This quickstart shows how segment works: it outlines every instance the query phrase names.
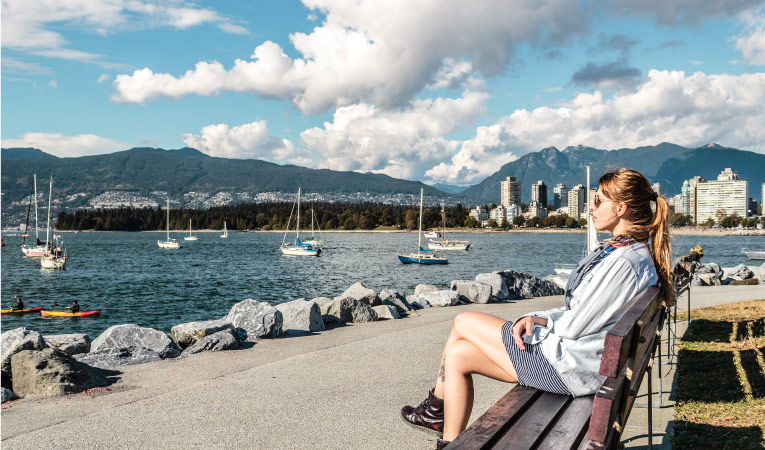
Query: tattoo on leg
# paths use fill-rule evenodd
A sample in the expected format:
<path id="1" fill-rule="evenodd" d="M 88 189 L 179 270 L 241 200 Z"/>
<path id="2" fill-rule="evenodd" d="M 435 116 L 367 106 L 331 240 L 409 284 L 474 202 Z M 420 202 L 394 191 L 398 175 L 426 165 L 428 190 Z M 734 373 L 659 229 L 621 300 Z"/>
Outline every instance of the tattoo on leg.
<path id="1" fill-rule="evenodd" d="M 445 355 L 443 355 L 439 371 L 439 376 L 442 382 L 445 382 Z"/>

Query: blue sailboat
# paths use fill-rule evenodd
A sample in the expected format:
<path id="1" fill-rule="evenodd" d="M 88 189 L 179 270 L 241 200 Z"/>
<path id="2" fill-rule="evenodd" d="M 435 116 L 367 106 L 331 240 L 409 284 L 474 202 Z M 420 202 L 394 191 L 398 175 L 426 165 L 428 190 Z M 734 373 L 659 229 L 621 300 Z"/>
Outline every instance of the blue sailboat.
<path id="1" fill-rule="evenodd" d="M 422 264 L 426 265 L 439 264 L 448 264 L 448 258 L 434 254 L 432 250 L 425 250 L 422 246 L 422 227 L 423 205 L 423 190 L 421 187 L 420 210 L 418 240 L 418 251 L 407 255 L 403 254 L 396 255 L 402 264 Z"/>

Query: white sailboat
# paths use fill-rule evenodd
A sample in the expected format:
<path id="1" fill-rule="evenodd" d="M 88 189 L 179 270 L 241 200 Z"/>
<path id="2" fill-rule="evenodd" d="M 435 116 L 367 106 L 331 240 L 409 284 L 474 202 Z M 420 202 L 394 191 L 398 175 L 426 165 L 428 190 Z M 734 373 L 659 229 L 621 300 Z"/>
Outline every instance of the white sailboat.
<path id="1" fill-rule="evenodd" d="M 34 175 L 34 191 L 35 213 L 35 243 L 31 245 L 23 243 L 21 247 L 22 253 L 27 257 L 42 257 L 47 250 L 47 246 L 43 246 L 39 239 L 38 213 L 37 194 L 36 172 Z M 28 230 L 24 231 L 28 233 Z"/>
<path id="2" fill-rule="evenodd" d="M 196 241 L 200 239 L 196 236 L 192 235 L 191 226 L 191 224 L 192 222 L 190 218 L 189 223 L 190 221 L 189 228 L 189 236 L 185 237 L 184 238 L 185 241 Z"/>
<path id="3" fill-rule="evenodd" d="M 423 205 L 423 190 L 421 187 L 420 209 L 418 239 L 418 251 L 407 255 L 403 254 L 398 254 L 397 256 L 401 263 L 406 264 L 419 264 L 424 265 L 447 264 L 449 260 L 445 257 L 439 256 L 435 254 L 430 250 L 426 250 L 422 248 L 422 227 Z"/>
<path id="4" fill-rule="evenodd" d="M 585 256 L 599 247 L 600 243 L 598 240 L 597 234 L 592 217 L 592 214 L 589 208 L 590 202 L 590 166 L 586 166 L 587 170 L 587 184 L 586 188 L 587 200 L 587 218 Z M 576 264 L 556 264 L 554 270 L 557 274 L 566 276 L 570 275 L 573 270 L 576 266 Z"/>
<path id="5" fill-rule="evenodd" d="M 322 250 L 319 246 L 314 245 L 301 241 L 299 237 L 300 213 L 300 196 L 301 190 L 299 187 L 296 200 L 297 206 L 296 235 L 294 244 L 286 242 L 286 236 L 289 231 L 289 224 L 291 220 L 291 214 L 290 216 L 280 249 L 284 256 L 313 256 L 317 257 L 321 254 Z"/>
<path id="6" fill-rule="evenodd" d="M 45 248 L 47 249 L 41 259 L 41 267 L 44 269 L 64 269 L 67 261 L 66 250 L 64 249 L 62 254 L 59 248 L 58 236 L 56 236 L 54 247 L 50 245 L 50 221 L 52 202 L 52 191 L 53 179 L 51 175 L 49 193 L 48 214 L 46 232 L 46 241 Z"/>
<path id="7" fill-rule="evenodd" d="M 303 240 L 301 242 L 315 246 L 319 246 L 323 244 L 323 240 L 317 239 L 315 236 L 314 226 L 314 222 L 316 222 L 318 228 L 318 223 L 315 218 L 314 214 L 314 210 L 315 209 L 311 208 L 311 236 L 309 239 Z"/>
<path id="8" fill-rule="evenodd" d="M 224 227 L 223 234 L 220 235 L 220 238 L 226 238 L 228 237 L 227 226 L 226 221 L 224 221 Z"/>
<path id="9" fill-rule="evenodd" d="M 158 240 L 157 243 L 159 248 L 170 249 L 179 249 L 182 247 L 178 241 L 178 240 L 174 238 L 170 238 L 169 229 L 169 214 L 170 210 L 169 199 L 167 201 L 167 217 L 166 240 L 162 241 Z"/>
<path id="10" fill-rule="evenodd" d="M 442 239 L 438 241 L 432 239 L 427 243 L 430 250 L 468 250 L 471 244 L 469 240 L 450 240 L 446 238 L 445 223 L 445 210 L 443 202 L 442 205 Z"/>

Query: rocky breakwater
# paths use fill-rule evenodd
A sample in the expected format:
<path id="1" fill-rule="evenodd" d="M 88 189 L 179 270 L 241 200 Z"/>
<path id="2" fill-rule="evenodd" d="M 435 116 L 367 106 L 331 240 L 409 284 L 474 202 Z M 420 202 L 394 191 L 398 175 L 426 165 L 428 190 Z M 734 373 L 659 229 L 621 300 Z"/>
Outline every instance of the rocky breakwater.
<path id="1" fill-rule="evenodd" d="M 691 286 L 709 286 L 732 285 L 755 285 L 765 283 L 765 263 L 759 266 L 748 266 L 743 264 L 730 268 L 723 268 L 713 262 L 706 264 L 699 264 L 694 273 Z"/>
<path id="2" fill-rule="evenodd" d="M 204 351 L 237 350 L 244 343 L 266 338 L 278 338 L 286 333 L 319 333 L 338 325 L 400 319 L 412 314 L 413 310 L 431 307 L 444 307 L 470 303 L 485 303 L 561 294 L 562 290 L 553 283 L 509 270 L 476 275 L 475 280 L 453 280 L 447 289 L 425 284 L 418 285 L 411 296 L 395 289 L 383 289 L 379 294 L 358 281 L 334 298 L 318 297 L 311 300 L 301 299 L 274 305 L 249 299 L 236 303 L 225 316 L 217 319 L 184 323 L 173 326 L 170 333 L 131 324 L 116 325 L 109 328 L 91 342 L 87 335 L 67 335 L 43 336 L 24 327 L 2 333 L 2 374 L 3 402 L 28 395 L 57 395 L 74 393 L 97 386 L 105 386 L 116 381 L 119 372 L 108 370 L 122 366 L 187 356 Z"/>

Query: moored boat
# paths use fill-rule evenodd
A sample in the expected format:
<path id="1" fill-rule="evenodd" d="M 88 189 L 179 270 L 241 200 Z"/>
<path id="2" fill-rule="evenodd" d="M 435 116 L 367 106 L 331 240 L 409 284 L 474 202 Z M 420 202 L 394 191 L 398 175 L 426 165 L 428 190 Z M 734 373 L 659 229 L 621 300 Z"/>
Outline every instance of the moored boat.
<path id="1" fill-rule="evenodd" d="M 422 227 L 423 205 L 423 190 L 421 187 L 420 209 L 418 235 L 418 251 L 408 254 L 398 254 L 397 256 L 400 262 L 404 264 L 417 264 L 426 265 L 447 264 L 449 260 L 445 257 L 436 255 L 432 251 L 426 250 L 422 248 Z"/>
<path id="2" fill-rule="evenodd" d="M 185 241 L 197 241 L 200 239 L 196 236 L 192 235 L 191 225 L 192 223 L 191 218 L 189 221 L 189 236 L 185 237 L 184 238 Z"/>
<path id="3" fill-rule="evenodd" d="M 301 190 L 299 187 L 296 200 L 297 208 L 296 235 L 294 244 L 286 242 L 286 237 L 289 230 L 289 224 L 291 220 L 292 214 L 290 215 L 283 239 L 282 245 L 280 247 L 282 254 L 286 256 L 307 256 L 316 257 L 320 256 L 322 250 L 318 245 L 314 245 L 300 240 L 299 236 L 300 226 L 300 196 Z"/>
<path id="4" fill-rule="evenodd" d="M 744 253 L 749 259 L 754 260 L 765 260 L 765 250 L 760 251 L 758 250 L 750 250 L 746 248 L 742 248 L 742 253 Z"/>
<path id="5" fill-rule="evenodd" d="M 169 199 L 167 201 L 167 217 L 166 236 L 166 240 L 162 241 L 158 240 L 157 244 L 159 248 L 168 249 L 178 249 L 183 248 L 176 238 L 170 238 L 169 229 L 169 214 L 170 210 Z"/>
<path id="6" fill-rule="evenodd" d="M 445 210 L 442 202 L 442 233 L 435 232 L 443 239 L 439 241 L 431 239 L 428 243 L 428 248 L 432 250 L 445 250 L 450 251 L 459 250 L 461 251 L 468 250 L 471 244 L 469 240 L 451 240 L 446 238 L 445 217 Z M 425 236 L 428 237 L 427 233 Z"/>

